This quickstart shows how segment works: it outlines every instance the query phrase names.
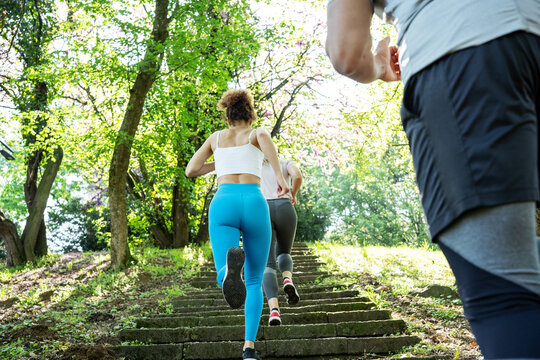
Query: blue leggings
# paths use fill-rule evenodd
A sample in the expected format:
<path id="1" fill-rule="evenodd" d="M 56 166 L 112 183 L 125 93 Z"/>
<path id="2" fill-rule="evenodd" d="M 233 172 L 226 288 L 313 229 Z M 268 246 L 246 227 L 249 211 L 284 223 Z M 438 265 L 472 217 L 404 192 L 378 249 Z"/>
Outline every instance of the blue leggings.
<path id="1" fill-rule="evenodd" d="M 269 252 L 272 232 L 268 205 L 258 184 L 233 184 L 227 183 L 219 186 L 209 208 L 209 232 L 215 265 L 217 273 L 217 283 L 221 287 L 225 272 L 227 250 L 239 245 L 240 234 L 242 234 L 243 247 L 246 257 L 244 268 L 244 276 L 247 292 L 244 311 L 245 315 L 245 340 L 255 341 L 262 312 L 263 303 L 262 280 Z"/>

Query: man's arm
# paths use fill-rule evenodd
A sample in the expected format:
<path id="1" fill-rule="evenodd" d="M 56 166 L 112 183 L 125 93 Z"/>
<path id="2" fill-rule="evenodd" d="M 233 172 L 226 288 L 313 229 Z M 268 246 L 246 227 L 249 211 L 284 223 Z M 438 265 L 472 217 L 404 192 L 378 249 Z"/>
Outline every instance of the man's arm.
<path id="1" fill-rule="evenodd" d="M 328 5 L 327 14 L 327 22 L 328 30 L 326 42 L 326 51 L 336 71 L 352 79 L 362 83 L 368 83 L 378 79 L 386 81 L 395 81 L 400 79 L 397 47 L 389 45 L 390 38 L 385 38 L 378 43 L 375 52 L 371 52 L 372 42 L 370 27 L 374 11 L 370 0 L 334 0 Z"/>

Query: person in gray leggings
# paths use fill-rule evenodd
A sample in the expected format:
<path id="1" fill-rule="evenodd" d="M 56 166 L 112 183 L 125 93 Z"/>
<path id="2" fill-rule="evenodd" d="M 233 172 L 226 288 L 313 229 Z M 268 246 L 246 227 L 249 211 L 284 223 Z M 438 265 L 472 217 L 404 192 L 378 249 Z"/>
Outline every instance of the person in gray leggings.
<path id="1" fill-rule="evenodd" d="M 290 254 L 295 236 L 297 221 L 297 216 L 294 207 L 296 203 L 296 197 L 303 180 L 301 172 L 293 160 L 280 160 L 280 164 L 285 180 L 292 182 L 291 191 L 284 197 L 279 197 L 276 191 L 276 180 L 271 168 L 267 162 L 263 163 L 261 182 L 261 189 L 267 201 L 269 206 L 272 229 L 271 245 L 266 268 L 263 277 L 263 287 L 268 303 L 270 311 L 269 325 L 274 326 L 281 324 L 278 294 L 277 267 L 283 276 L 283 288 L 288 304 L 297 304 L 300 298 L 292 281 L 293 271 L 293 262 Z"/>

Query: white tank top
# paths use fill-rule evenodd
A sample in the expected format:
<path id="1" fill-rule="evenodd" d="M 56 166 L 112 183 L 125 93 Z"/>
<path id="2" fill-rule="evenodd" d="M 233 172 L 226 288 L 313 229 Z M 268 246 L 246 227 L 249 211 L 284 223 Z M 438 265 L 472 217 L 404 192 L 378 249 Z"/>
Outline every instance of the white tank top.
<path id="1" fill-rule="evenodd" d="M 248 142 L 247 144 L 238 146 L 219 148 L 219 138 L 221 131 L 217 134 L 216 148 L 214 152 L 215 168 L 216 174 L 218 178 L 224 175 L 235 174 L 251 174 L 261 178 L 262 164 L 264 157 L 263 152 L 251 143 L 251 135 L 256 130 L 252 130 L 249 135 Z"/>

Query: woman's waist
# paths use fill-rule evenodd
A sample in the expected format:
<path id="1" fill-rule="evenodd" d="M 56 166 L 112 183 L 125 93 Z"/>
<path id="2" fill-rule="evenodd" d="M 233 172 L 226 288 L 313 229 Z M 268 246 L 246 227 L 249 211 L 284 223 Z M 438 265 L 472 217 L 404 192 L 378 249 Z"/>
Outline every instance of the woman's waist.
<path id="1" fill-rule="evenodd" d="M 226 184 L 248 185 L 249 184 L 255 185 L 260 188 L 260 177 L 253 174 L 248 174 L 242 173 L 244 174 L 228 174 L 220 176 L 217 180 L 218 186 L 220 187 Z"/>
<path id="2" fill-rule="evenodd" d="M 230 194 L 239 195 L 254 194 L 263 198 L 261 190 L 259 184 L 253 183 L 237 183 L 227 182 L 218 185 L 218 189 L 216 193 L 216 196 L 221 194 L 222 195 Z"/>

